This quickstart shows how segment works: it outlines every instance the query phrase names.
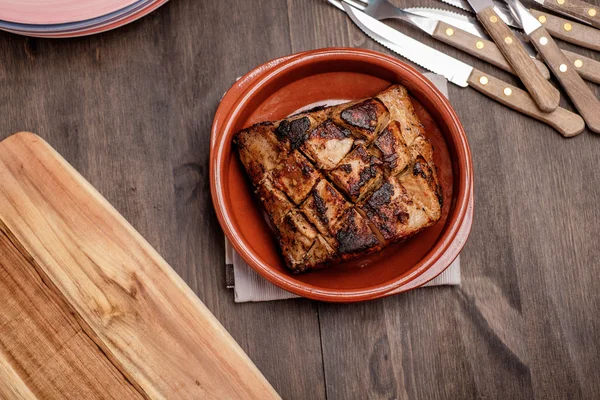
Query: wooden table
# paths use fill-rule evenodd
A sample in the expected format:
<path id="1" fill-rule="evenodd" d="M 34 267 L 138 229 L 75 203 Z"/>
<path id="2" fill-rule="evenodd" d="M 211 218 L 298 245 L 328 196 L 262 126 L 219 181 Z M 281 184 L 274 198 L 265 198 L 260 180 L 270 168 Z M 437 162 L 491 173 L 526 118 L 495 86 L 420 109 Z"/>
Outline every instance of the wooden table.
<path id="1" fill-rule="evenodd" d="M 206 1 L 180 0 L 171 2 L 149 16 L 119 30 L 91 37 L 66 40 L 41 40 L 0 33 L 0 139 L 22 129 L 36 132 L 49 142 L 105 196 L 170 263 L 226 327 L 283 397 L 293 399 L 414 399 L 521 398 L 558 399 L 600 398 L 600 295 L 597 288 L 600 271 L 600 137 L 587 131 L 568 141 L 544 125 L 492 102 L 472 89 L 450 88 L 450 97 L 467 131 L 474 156 L 476 209 L 472 234 L 461 256 L 463 280 L 461 287 L 428 288 L 381 300 L 351 305 L 326 304 L 302 299 L 264 303 L 234 304 L 231 292 L 224 288 L 224 241 L 210 200 L 208 172 L 209 130 L 219 99 L 236 78 L 262 62 L 294 52 L 329 46 L 354 46 L 386 51 L 364 36 L 342 13 L 320 0 Z M 506 80 L 511 77 L 462 53 L 459 57 Z M 395 24 L 408 34 L 433 44 L 409 26 Z M 405 0 L 403 6 L 434 5 L 434 1 Z M 456 56 L 458 52 L 437 42 L 434 46 Z M 577 48 L 583 55 L 599 57 L 591 52 Z"/>

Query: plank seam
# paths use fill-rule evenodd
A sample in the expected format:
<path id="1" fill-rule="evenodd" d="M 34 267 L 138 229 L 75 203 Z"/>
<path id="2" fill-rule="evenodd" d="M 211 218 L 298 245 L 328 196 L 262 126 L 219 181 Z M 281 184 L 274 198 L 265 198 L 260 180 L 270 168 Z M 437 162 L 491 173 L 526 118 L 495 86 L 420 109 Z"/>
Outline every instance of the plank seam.
<path id="1" fill-rule="evenodd" d="M 290 0 L 286 0 L 286 5 L 288 21 L 287 28 L 288 26 L 288 36 L 290 47 L 291 52 L 294 53 L 296 52 L 292 35 L 292 18 L 291 13 Z"/>
<path id="2" fill-rule="evenodd" d="M 325 399 L 327 400 L 328 398 L 328 393 L 327 378 L 325 368 L 325 359 L 323 343 L 322 326 L 320 316 L 320 308 L 318 305 L 317 310 L 317 315 L 319 330 L 319 335 L 321 355 L 321 364 L 322 368 L 323 378 L 325 393 Z"/>

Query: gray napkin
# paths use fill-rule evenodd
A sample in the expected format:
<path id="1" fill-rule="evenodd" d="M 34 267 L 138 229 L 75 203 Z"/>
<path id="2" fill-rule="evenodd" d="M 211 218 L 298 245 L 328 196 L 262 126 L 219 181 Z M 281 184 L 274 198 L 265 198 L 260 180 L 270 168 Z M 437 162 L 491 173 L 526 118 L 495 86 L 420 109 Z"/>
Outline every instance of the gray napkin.
<path id="1" fill-rule="evenodd" d="M 234 290 L 235 302 L 267 301 L 294 298 L 299 297 L 274 285 L 262 277 L 251 268 L 237 253 L 233 248 L 227 238 L 225 238 L 226 260 L 226 287 Z M 461 281 L 460 262 L 460 257 L 458 257 L 444 272 L 434 279 L 423 286 L 454 285 L 460 285 Z M 447 80 L 444 77 L 434 74 L 428 73 L 424 75 L 448 98 Z"/>

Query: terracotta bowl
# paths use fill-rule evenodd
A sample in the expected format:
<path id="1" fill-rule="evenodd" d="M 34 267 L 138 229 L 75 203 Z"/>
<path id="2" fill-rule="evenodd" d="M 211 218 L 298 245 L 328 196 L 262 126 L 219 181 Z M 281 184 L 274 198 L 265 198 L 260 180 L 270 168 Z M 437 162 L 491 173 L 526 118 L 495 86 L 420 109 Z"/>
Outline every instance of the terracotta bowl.
<path id="1" fill-rule="evenodd" d="M 212 198 L 220 224 L 235 249 L 247 263 L 266 279 L 288 291 L 308 298 L 337 302 L 359 301 L 381 297 L 419 287 L 443 272 L 458 255 L 466 241 L 471 228 L 473 207 L 473 180 L 471 155 L 463 127 L 450 104 L 428 79 L 411 67 L 393 57 L 368 50 L 345 48 L 332 48 L 306 52 L 274 60 L 255 69 L 240 79 L 225 95 L 216 113 L 211 134 L 210 174 Z M 232 142 L 233 135 L 241 129 L 261 121 L 281 119 L 310 104 L 338 100 L 352 100 L 369 97 L 388 87 L 392 83 L 400 83 L 408 89 L 414 101 L 416 110 L 434 147 L 434 157 L 444 194 L 443 216 L 439 222 L 403 243 L 393 245 L 376 254 L 329 268 L 295 276 L 286 269 L 274 237 L 267 224 Z"/>

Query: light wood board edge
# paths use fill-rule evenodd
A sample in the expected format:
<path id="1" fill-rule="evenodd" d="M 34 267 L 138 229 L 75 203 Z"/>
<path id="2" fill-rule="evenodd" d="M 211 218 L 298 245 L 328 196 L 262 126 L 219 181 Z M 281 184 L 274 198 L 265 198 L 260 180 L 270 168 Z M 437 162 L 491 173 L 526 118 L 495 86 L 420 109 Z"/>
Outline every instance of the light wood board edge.
<path id="1" fill-rule="evenodd" d="M 9 362 L 5 358 L 4 354 L 0 351 L 0 398 L 3 399 L 26 400 L 36 400 L 37 398 L 24 382 L 19 374 L 14 370 Z"/>
<path id="2" fill-rule="evenodd" d="M 10 145 L 23 148 L 32 147 L 36 148 L 42 156 L 39 160 L 40 164 L 56 163 L 63 173 L 80 185 L 89 196 L 123 228 L 134 240 L 156 263 L 162 274 L 168 277 L 177 288 L 185 297 L 196 312 L 209 322 L 216 337 L 229 345 L 233 355 L 240 361 L 239 368 L 245 369 L 257 383 L 256 393 L 261 393 L 261 398 L 279 398 L 276 392 L 253 363 L 226 330 L 183 280 L 166 262 L 156 251 L 94 187 L 88 182 L 48 144 L 38 136 L 29 132 L 19 132 L 0 142 L 0 149 L 6 150 Z M 56 292 L 64 296 L 64 300 L 75 310 L 75 315 L 81 323 L 84 330 L 105 353 L 114 364 L 146 398 L 160 398 L 165 395 L 141 374 L 136 365 L 129 360 L 122 359 L 119 355 L 113 353 L 111 348 L 92 327 L 72 298 L 65 294 L 45 269 L 41 268 L 40 272 L 47 283 L 52 285 Z M 34 249 L 29 248 L 26 242 L 21 236 L 24 232 L 20 232 L 7 220 L 3 219 L 4 223 L 10 232 L 28 253 L 35 254 Z M 0 157 L 0 169 L 7 168 Z M 12 154 L 16 160 L 21 154 Z M 0 196 L 4 188 L 0 185 Z"/>

